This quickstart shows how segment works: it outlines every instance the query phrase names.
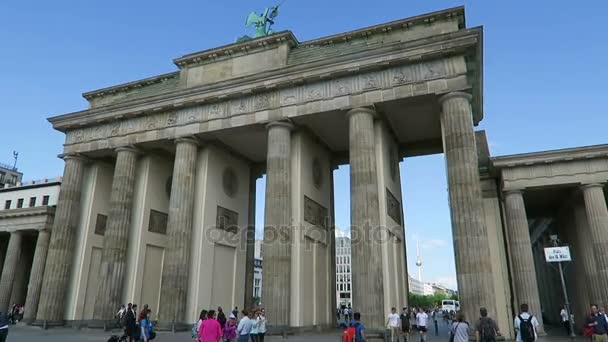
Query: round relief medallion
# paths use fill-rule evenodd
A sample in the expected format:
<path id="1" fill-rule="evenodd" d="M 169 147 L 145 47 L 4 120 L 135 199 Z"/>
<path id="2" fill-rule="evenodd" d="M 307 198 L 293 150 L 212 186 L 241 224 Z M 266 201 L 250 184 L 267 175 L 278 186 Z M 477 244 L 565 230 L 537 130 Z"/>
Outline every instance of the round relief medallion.
<path id="1" fill-rule="evenodd" d="M 224 191 L 226 195 L 230 197 L 234 197 L 237 192 L 238 188 L 238 180 L 236 175 L 233 169 L 229 167 L 224 170 L 222 178 L 223 188 Z"/>
<path id="2" fill-rule="evenodd" d="M 312 167 L 313 185 L 314 183 L 315 187 L 320 188 L 323 182 L 323 177 L 321 163 L 318 158 L 315 157 L 313 160 Z"/>

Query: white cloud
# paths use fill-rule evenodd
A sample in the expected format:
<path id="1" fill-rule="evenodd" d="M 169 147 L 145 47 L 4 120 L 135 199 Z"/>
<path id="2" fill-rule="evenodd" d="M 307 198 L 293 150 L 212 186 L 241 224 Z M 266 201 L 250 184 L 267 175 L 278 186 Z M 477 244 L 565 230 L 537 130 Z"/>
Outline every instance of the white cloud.
<path id="1" fill-rule="evenodd" d="M 423 249 L 431 249 L 443 247 L 448 245 L 448 241 L 447 240 L 439 239 L 424 239 L 420 240 L 420 247 Z"/>
<path id="2" fill-rule="evenodd" d="M 335 237 L 337 238 L 342 237 L 346 237 L 350 238 L 350 231 L 345 230 L 338 227 L 336 227 L 335 232 Z"/>

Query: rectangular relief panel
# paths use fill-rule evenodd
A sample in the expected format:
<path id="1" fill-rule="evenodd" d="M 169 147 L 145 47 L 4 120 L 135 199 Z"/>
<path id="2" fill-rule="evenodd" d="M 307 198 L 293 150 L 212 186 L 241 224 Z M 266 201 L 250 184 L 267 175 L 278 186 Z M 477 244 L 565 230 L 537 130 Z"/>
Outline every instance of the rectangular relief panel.
<path id="1" fill-rule="evenodd" d="M 396 198 L 388 189 L 386 189 L 387 205 L 387 212 L 388 216 L 392 218 L 393 220 L 399 224 L 402 224 L 401 217 L 401 209 L 399 201 Z"/>
<path id="2" fill-rule="evenodd" d="M 167 229 L 168 214 L 158 211 L 151 209 L 150 211 L 149 224 L 148 231 L 151 232 L 166 235 Z"/>
<path id="3" fill-rule="evenodd" d="M 236 234 L 238 233 L 238 213 L 236 212 L 220 206 L 217 206 L 216 227 L 218 229 L 220 229 Z"/>
<path id="4" fill-rule="evenodd" d="M 107 215 L 99 214 L 97 214 L 95 225 L 94 234 L 103 236 L 105 233 L 107 221 Z"/>
<path id="5" fill-rule="evenodd" d="M 304 196 L 304 219 L 305 221 L 323 229 L 327 229 L 327 223 L 329 219 L 328 214 L 328 209 L 306 196 Z"/>

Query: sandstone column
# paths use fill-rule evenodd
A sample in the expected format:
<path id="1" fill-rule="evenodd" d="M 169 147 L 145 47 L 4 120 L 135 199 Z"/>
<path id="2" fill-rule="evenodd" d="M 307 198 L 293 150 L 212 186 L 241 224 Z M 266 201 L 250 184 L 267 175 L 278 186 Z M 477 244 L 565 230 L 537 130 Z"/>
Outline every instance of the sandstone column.
<path id="1" fill-rule="evenodd" d="M 95 320 L 112 320 L 120 305 L 125 275 L 129 230 L 131 222 L 135 181 L 136 163 L 139 151 L 133 147 L 120 147 L 116 149 L 117 155 L 112 184 L 110 199 L 110 212 L 104 236 L 104 245 L 101 258 L 100 277 L 100 283 L 95 300 L 95 308 L 92 315 Z"/>
<path id="2" fill-rule="evenodd" d="M 268 124 L 267 171 L 265 199 L 265 222 L 263 256 L 264 260 L 263 273 L 262 301 L 267 309 L 268 319 L 275 327 L 285 327 L 290 325 L 291 266 L 292 229 L 291 198 L 291 131 L 294 126 L 287 122 L 273 122 Z"/>
<path id="3" fill-rule="evenodd" d="M 45 229 L 39 231 L 38 234 L 30 276 L 25 304 L 24 321 L 29 322 L 34 321 L 38 307 L 42 285 L 45 263 L 48 251 L 50 236 L 50 232 Z"/>
<path id="4" fill-rule="evenodd" d="M 64 174 L 56 208 L 46 263 L 40 300 L 36 320 L 54 323 L 62 323 L 64 319 L 67 291 L 73 263 L 73 254 L 76 247 L 76 236 L 78 225 L 83 176 L 85 167 L 85 159 L 78 155 L 69 154 L 63 157 L 65 164 Z"/>
<path id="5" fill-rule="evenodd" d="M 347 113 L 349 124 L 349 151 L 351 195 L 351 264 L 353 307 L 362 314 L 368 328 L 375 330 L 384 328 L 385 319 L 384 304 L 382 262 L 382 253 L 380 243 L 380 229 L 378 182 L 376 163 L 374 131 L 374 119 L 376 115 L 375 110 L 368 108 L 354 108 Z"/>
<path id="6" fill-rule="evenodd" d="M 176 139 L 176 148 L 169 205 L 169 210 L 167 227 L 168 245 L 166 249 L 162 275 L 159 314 L 159 319 L 164 325 L 172 323 L 175 330 L 175 324 L 190 324 L 191 318 L 185 316 L 188 285 L 188 277 L 192 234 L 195 176 L 198 148 L 198 140 L 194 137 L 184 137 Z"/>
<path id="7" fill-rule="evenodd" d="M 446 162 L 456 267 L 460 301 L 462 309 L 467 317 L 477 317 L 480 307 L 486 307 L 491 317 L 496 317 L 496 308 L 488 236 L 484 221 L 475 137 L 473 127 L 472 109 L 470 103 L 471 95 L 460 92 L 448 93 L 439 99 L 442 109 L 440 116 Z"/>
<path id="8" fill-rule="evenodd" d="M 531 313 L 536 316 L 540 324 L 539 333 L 544 332 L 542 319 L 540 299 L 535 267 L 525 206 L 522 193 L 521 191 L 516 190 L 505 192 L 505 209 L 509 242 L 509 249 L 512 267 L 511 273 L 513 278 L 514 288 L 518 302 L 517 304 L 528 303 Z"/>
<path id="9" fill-rule="evenodd" d="M 21 253 L 22 237 L 22 233 L 18 231 L 14 231 L 10 233 L 9 242 L 0 280 L 0 311 L 7 312 L 7 310 L 11 304 L 10 301 L 16 269 Z"/>
<path id="10" fill-rule="evenodd" d="M 258 176 L 254 166 L 250 166 L 249 189 L 248 225 L 245 240 L 246 255 L 245 278 L 245 288 L 244 309 L 254 308 L 253 294 L 254 290 L 254 277 L 255 243 L 255 225 L 256 181 Z"/>
<path id="11" fill-rule="evenodd" d="M 587 216 L 591 234 L 592 249 L 595 257 L 596 267 L 596 272 L 600 285 L 600 295 L 603 302 L 597 305 L 604 306 L 608 304 L 608 287 L 604 286 L 608 283 L 608 211 L 605 196 L 603 190 L 603 184 L 593 184 L 583 185 L 582 188 Z"/>

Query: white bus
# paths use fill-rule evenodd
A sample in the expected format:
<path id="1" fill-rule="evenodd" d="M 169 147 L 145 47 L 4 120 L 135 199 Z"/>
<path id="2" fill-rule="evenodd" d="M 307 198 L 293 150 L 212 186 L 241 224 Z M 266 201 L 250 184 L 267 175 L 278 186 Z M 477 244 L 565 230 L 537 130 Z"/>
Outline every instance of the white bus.
<path id="1" fill-rule="evenodd" d="M 460 308 L 459 303 L 459 301 L 453 300 L 442 300 L 442 305 L 441 310 L 445 313 L 454 312 L 458 312 Z"/>

